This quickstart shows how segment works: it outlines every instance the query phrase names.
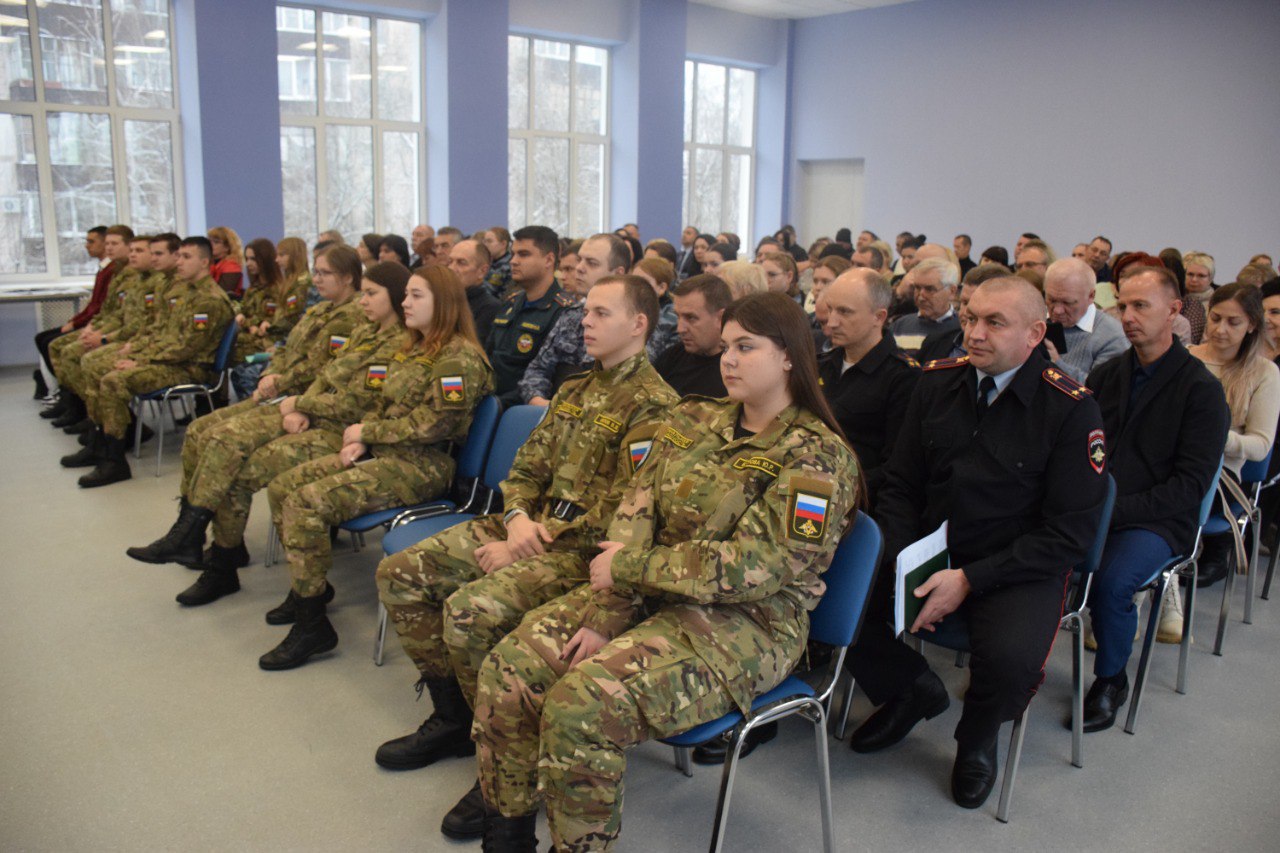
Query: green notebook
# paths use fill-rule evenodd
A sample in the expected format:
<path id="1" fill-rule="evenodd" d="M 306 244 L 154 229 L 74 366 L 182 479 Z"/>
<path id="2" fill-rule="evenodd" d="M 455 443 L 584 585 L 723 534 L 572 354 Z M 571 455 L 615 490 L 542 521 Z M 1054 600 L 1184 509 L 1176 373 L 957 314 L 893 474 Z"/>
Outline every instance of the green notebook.
<path id="1" fill-rule="evenodd" d="M 895 607 L 895 635 L 900 636 L 914 623 L 927 599 L 917 597 L 913 594 L 915 589 L 923 583 L 936 572 L 950 567 L 949 556 L 947 549 L 947 525 L 945 521 L 936 531 L 902 549 L 896 560 Z"/>

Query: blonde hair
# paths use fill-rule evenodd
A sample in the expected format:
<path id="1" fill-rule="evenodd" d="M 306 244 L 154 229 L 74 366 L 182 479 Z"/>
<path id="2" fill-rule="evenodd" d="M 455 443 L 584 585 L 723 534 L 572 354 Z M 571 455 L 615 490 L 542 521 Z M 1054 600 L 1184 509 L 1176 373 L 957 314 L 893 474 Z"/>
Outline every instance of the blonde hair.
<path id="1" fill-rule="evenodd" d="M 228 257 L 232 259 L 243 268 L 244 263 L 243 244 L 237 233 L 233 229 L 223 226 L 216 226 L 208 230 L 207 237 L 211 240 L 218 240 L 224 242 L 228 247 Z"/>
<path id="2" fill-rule="evenodd" d="M 1203 252 L 1193 251 L 1185 254 L 1182 258 L 1184 269 L 1194 264 L 1208 268 L 1210 280 L 1212 282 L 1216 272 L 1214 258 L 1210 255 Z"/>
<path id="3" fill-rule="evenodd" d="M 287 267 L 281 271 L 285 280 L 291 283 L 308 272 L 308 250 L 304 241 L 297 237 L 285 237 L 276 246 L 277 254 L 282 253 L 286 254 L 289 259 Z"/>
<path id="4" fill-rule="evenodd" d="M 767 279 L 763 270 L 756 264 L 741 260 L 723 262 L 715 274 L 723 280 L 729 287 L 735 301 L 748 295 L 768 292 Z"/>

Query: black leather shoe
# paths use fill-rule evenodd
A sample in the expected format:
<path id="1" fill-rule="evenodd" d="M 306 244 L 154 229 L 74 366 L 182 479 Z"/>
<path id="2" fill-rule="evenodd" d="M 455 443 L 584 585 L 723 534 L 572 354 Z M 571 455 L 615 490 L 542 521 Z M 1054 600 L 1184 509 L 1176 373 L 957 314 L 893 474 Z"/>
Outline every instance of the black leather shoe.
<path id="1" fill-rule="evenodd" d="M 266 623 L 272 625 L 281 625 L 292 624 L 296 621 L 297 611 L 297 595 L 291 588 L 284 601 L 279 605 L 266 613 L 265 618 Z M 326 604 L 332 602 L 335 595 L 333 584 L 327 584 L 325 591 L 321 596 Z"/>
<path id="2" fill-rule="evenodd" d="M 51 426 L 56 428 L 63 429 L 79 422 L 85 418 L 87 413 L 85 409 L 73 400 L 67 403 L 63 408 L 60 414 L 51 420 Z"/>
<path id="3" fill-rule="evenodd" d="M 82 419 L 67 426 L 63 427 L 63 433 L 70 435 L 76 435 L 96 429 L 97 427 L 93 420 L 87 417 L 83 417 Z M 54 423 L 55 427 L 59 422 L 55 420 Z"/>
<path id="4" fill-rule="evenodd" d="M 93 471 L 81 477 L 78 481 L 79 486 L 85 488 L 92 488 L 104 486 L 131 479 L 131 468 L 123 456 L 110 455 L 100 459 Z"/>
<path id="5" fill-rule="evenodd" d="M 190 607 L 206 605 L 226 595 L 239 591 L 240 587 L 238 576 L 234 570 L 229 572 L 210 569 L 206 569 L 191 586 L 177 595 L 176 601 L 184 606 Z"/>
<path id="6" fill-rule="evenodd" d="M 64 456 L 60 459 L 60 466 L 68 468 L 96 467 L 102 459 L 101 453 L 102 449 L 101 439 L 96 433 L 90 433 L 91 440 L 75 453 Z"/>
<path id="7" fill-rule="evenodd" d="M 975 746 L 959 745 L 951 779 L 951 788 L 954 801 L 963 808 L 976 809 L 983 805 L 993 789 L 997 773 L 997 739 L 993 736 L 989 742 Z"/>
<path id="8" fill-rule="evenodd" d="M 1090 733 L 1104 730 L 1114 726 L 1120 709 L 1128 698 L 1129 684 L 1127 678 L 1119 685 L 1096 680 L 1090 688 L 1083 702 L 1083 732 Z M 1069 715 L 1064 722 L 1067 728 L 1071 728 L 1071 719 Z"/>
<path id="9" fill-rule="evenodd" d="M 478 780 L 473 786 L 444 817 L 440 831 L 447 837 L 459 840 L 469 840 L 482 837 L 484 830 L 485 806 Z"/>
<path id="10" fill-rule="evenodd" d="M 1210 586 L 1224 579 L 1228 573 L 1235 568 L 1235 550 L 1233 538 L 1230 533 L 1202 537 L 1202 552 L 1198 561 L 1196 587 L 1201 588 Z"/>
<path id="11" fill-rule="evenodd" d="M 719 765 L 724 763 L 729 752 L 732 730 L 694 748 L 692 755 L 693 762 L 702 765 Z M 778 731 L 778 723 L 774 722 L 754 729 L 749 733 L 739 754 L 739 759 L 747 757 L 759 745 L 774 740 Z"/>
<path id="12" fill-rule="evenodd" d="M 934 672 L 926 670 L 907 691 L 886 703 L 868 718 L 854 733 L 850 742 L 850 748 L 857 753 L 872 753 L 900 742 L 920 720 L 934 718 L 947 710 L 950 702 L 945 686 Z"/>
<path id="13" fill-rule="evenodd" d="M 537 813 L 513 818 L 504 817 L 495 810 L 486 808 L 482 845 L 482 850 L 488 853 L 537 853 L 536 823 Z"/>

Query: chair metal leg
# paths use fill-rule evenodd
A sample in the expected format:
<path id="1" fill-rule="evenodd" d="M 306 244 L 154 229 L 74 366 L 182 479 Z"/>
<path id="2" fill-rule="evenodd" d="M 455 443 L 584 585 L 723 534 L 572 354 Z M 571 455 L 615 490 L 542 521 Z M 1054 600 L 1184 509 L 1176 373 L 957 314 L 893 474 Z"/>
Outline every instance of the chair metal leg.
<path id="1" fill-rule="evenodd" d="M 819 776 L 818 780 L 824 847 L 824 853 L 834 853 L 834 823 L 830 779 L 828 745 L 826 735 L 826 714 L 821 704 L 815 701 L 813 720 Z"/>
<path id="2" fill-rule="evenodd" d="M 379 611 L 380 615 L 375 648 L 374 661 L 376 666 L 382 666 L 386 633 L 387 629 L 388 613 L 384 605 L 379 601 Z"/>
<path id="3" fill-rule="evenodd" d="M 854 677 L 846 670 L 840 674 L 840 679 L 845 685 L 843 692 L 840 709 L 831 717 L 834 728 L 834 737 L 840 741 L 844 740 L 852 708 L 854 691 L 856 684 Z"/>
<path id="4" fill-rule="evenodd" d="M 1009 818 L 1009 810 L 1018 767 L 1020 761 L 1025 733 L 1025 723 L 1029 708 L 1024 710 L 1015 722 L 1011 733 L 1009 749 L 1006 759 L 1003 783 L 997 811 L 997 817 L 1000 822 L 1007 823 Z"/>
<path id="5" fill-rule="evenodd" d="M 264 559 L 264 566 L 269 567 L 274 565 L 276 561 L 276 551 L 278 539 L 274 523 L 270 523 L 269 527 L 266 553 Z"/>
<path id="6" fill-rule="evenodd" d="M 726 830 L 729 805 L 739 757 L 742 747 L 745 742 L 746 726 L 741 724 L 734 732 L 724 766 L 717 803 L 710 849 L 711 853 L 719 853 L 723 848 L 724 837 Z"/>
<path id="7" fill-rule="evenodd" d="M 1193 630 L 1194 612 L 1196 597 L 1196 583 L 1198 576 L 1198 563 L 1192 562 L 1185 600 L 1183 634 L 1180 644 L 1178 673 L 1176 685 L 1176 692 L 1185 696 L 1189 659 L 1190 646 L 1193 641 Z M 1178 580 L 1176 575 L 1172 580 L 1175 584 Z"/>
<path id="8" fill-rule="evenodd" d="M 1151 654 L 1159 618 L 1160 606 L 1167 588 L 1168 580 L 1166 575 L 1159 584 L 1159 597 L 1152 605 L 1145 634 L 1134 688 L 1132 692 L 1130 709 L 1125 726 L 1125 732 L 1133 735 L 1149 669 Z"/>
<path id="9" fill-rule="evenodd" d="M 1072 651 L 1072 765 L 1078 768 L 1083 767 L 1083 709 L 1084 687 L 1083 660 L 1084 655 L 1082 618 L 1080 614 L 1075 614 L 1071 621 L 1073 634 Z"/>
<path id="10" fill-rule="evenodd" d="M 161 472 L 161 463 L 163 450 L 164 434 L 164 413 L 163 406 L 158 403 L 155 408 L 156 414 L 156 426 L 155 430 L 156 446 L 156 455 L 154 476 L 158 478 Z M 169 401 L 170 416 L 172 417 L 172 400 Z"/>
<path id="11" fill-rule="evenodd" d="M 1214 656 L 1221 656 L 1230 611 L 1231 599 L 1234 587 L 1235 571 L 1230 569 L 1225 576 L 1219 623 L 1213 652 Z M 1237 554 L 1241 553 L 1239 548 Z"/>
<path id="12" fill-rule="evenodd" d="M 136 417 L 134 443 L 134 460 L 140 460 L 141 448 L 141 433 L 143 422 L 143 412 L 145 408 L 145 402 L 139 400 L 138 405 L 138 409 Z"/>
<path id="13" fill-rule="evenodd" d="M 1262 588 L 1261 598 L 1264 600 L 1269 600 L 1270 589 L 1272 580 L 1275 570 L 1277 559 L 1277 555 L 1280 554 L 1280 541 L 1272 548 L 1268 563 L 1267 576 Z"/>
<path id="14" fill-rule="evenodd" d="M 673 747 L 675 762 L 678 770 L 683 773 L 686 777 L 692 777 L 693 771 L 691 760 L 691 749 L 688 747 Z"/>
<path id="15" fill-rule="evenodd" d="M 1259 563 L 1259 554 L 1261 525 L 1260 510 L 1255 508 L 1250 514 L 1250 525 L 1252 534 L 1251 553 L 1246 575 L 1246 593 L 1243 616 L 1243 623 L 1252 625 L 1252 613 L 1256 574 Z"/>

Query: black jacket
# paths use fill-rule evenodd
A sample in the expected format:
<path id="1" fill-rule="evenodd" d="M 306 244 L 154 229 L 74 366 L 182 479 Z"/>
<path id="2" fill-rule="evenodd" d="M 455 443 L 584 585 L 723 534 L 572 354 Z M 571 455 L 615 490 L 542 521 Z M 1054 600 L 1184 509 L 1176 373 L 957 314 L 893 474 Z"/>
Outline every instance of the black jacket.
<path id="1" fill-rule="evenodd" d="M 979 422 L 976 371 L 965 356 L 924 370 L 912 397 L 872 513 L 885 534 L 886 571 L 902 548 L 949 521 L 948 542 L 952 567 L 964 569 L 974 594 L 1013 584 L 1062 577 L 1083 558 L 1097 531 L 1099 507 L 1105 495 L 1105 460 L 1094 454 L 1103 450 L 1101 413 L 1088 392 L 1034 351 Z"/>
<path id="2" fill-rule="evenodd" d="M 883 464 L 892 452 L 895 440 L 901 429 L 910 397 L 920 375 L 918 363 L 898 348 L 893 336 L 886 330 L 881 341 L 854 365 L 842 373 L 844 351 L 841 347 L 821 354 L 818 360 L 819 374 L 825 396 L 856 454 L 867 486 L 869 497 L 873 500 L 883 479 Z"/>
<path id="3" fill-rule="evenodd" d="M 492 295 L 486 284 L 482 283 L 466 289 L 466 294 L 470 310 L 475 324 L 477 336 L 482 345 L 486 342 L 492 325 L 492 321 L 501 307 L 500 301 Z"/>
<path id="4" fill-rule="evenodd" d="M 1133 405 L 1130 400 L 1131 381 L 1137 364 L 1136 353 L 1131 350 L 1095 367 L 1086 381 L 1101 406 L 1107 438 L 1108 463 L 1117 484 L 1117 499 L 1112 520 L 1112 529 L 1143 528 L 1159 534 L 1176 554 L 1187 554 L 1193 546 L 1199 506 L 1221 461 L 1231 418 L 1221 383 L 1175 337 L 1171 346 Z"/>

